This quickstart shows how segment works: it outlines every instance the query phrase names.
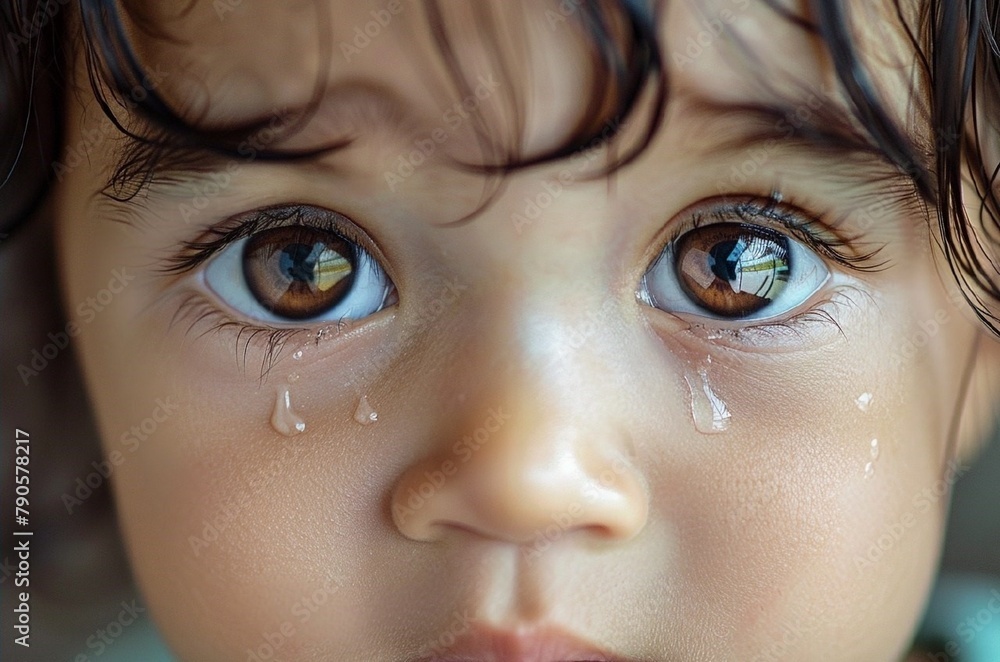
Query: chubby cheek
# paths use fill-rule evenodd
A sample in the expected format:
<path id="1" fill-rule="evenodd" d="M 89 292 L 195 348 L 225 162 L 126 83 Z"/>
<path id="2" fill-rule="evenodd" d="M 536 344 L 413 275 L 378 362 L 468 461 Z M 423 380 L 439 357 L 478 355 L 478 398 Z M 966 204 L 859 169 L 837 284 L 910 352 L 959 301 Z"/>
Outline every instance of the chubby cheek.
<path id="1" fill-rule="evenodd" d="M 884 303 L 883 317 L 845 327 L 854 341 L 838 341 L 798 362 L 791 357 L 739 357 L 717 352 L 707 373 L 717 396 L 726 403 L 731 418 L 726 432 L 694 440 L 699 450 L 682 461 L 663 461 L 653 500 L 663 519 L 673 523 L 679 543 L 673 565 L 677 587 L 689 623 L 702 623 L 706 647 L 714 646 L 707 634 L 715 633 L 734 660 L 843 659 L 882 661 L 901 655 L 920 613 L 934 570 L 945 511 L 947 479 L 942 472 L 945 447 L 941 413 L 949 392 L 926 387 L 928 383 L 945 384 L 929 351 L 902 361 L 890 350 L 911 334 L 910 314 Z"/>
<path id="2" fill-rule="evenodd" d="M 752 443 L 750 450 L 730 458 L 726 472 L 692 471 L 672 484 L 704 499 L 690 504 L 668 486 L 655 497 L 674 505 L 672 517 L 680 541 L 675 571 L 684 584 L 679 590 L 689 623 L 710 624 L 703 632 L 716 634 L 735 660 L 808 659 L 822 659 L 822 647 L 857 660 L 888 660 L 904 644 L 920 611 L 933 570 L 942 517 L 939 509 L 917 501 L 933 472 L 929 464 L 913 474 L 900 469 L 912 465 L 900 446 L 880 451 L 874 475 L 866 477 L 865 467 L 870 460 L 863 435 L 880 435 L 880 445 L 892 446 L 895 429 L 845 425 L 790 433 L 775 422 L 773 434 Z M 843 450 L 844 436 L 857 437 L 856 449 Z"/>
<path id="3" fill-rule="evenodd" d="M 371 566 L 371 550 L 384 543 L 392 524 L 382 515 L 378 483 L 370 481 L 371 469 L 385 464 L 385 449 L 373 435 L 404 435 L 384 409 L 376 426 L 359 421 L 360 396 L 353 383 L 367 368 L 336 355 L 295 361 L 286 351 L 280 364 L 289 371 L 260 381 L 257 366 L 236 370 L 235 344 L 225 353 L 220 342 L 168 336 L 153 350 L 141 338 L 155 337 L 157 320 L 148 328 L 115 335 L 115 343 L 89 343 L 95 393 L 107 452 L 118 451 L 123 459 L 114 474 L 118 506 L 136 574 L 168 641 L 184 659 L 243 660 L 253 651 L 262 659 L 307 659 L 321 651 L 353 652 L 363 659 L 362 613 L 393 596 L 371 589 L 369 580 L 380 572 Z M 376 385 L 365 392 L 372 410 L 385 401 Z M 113 322 L 97 333 L 114 334 Z M 162 404 L 169 410 L 165 416 L 155 409 Z"/>
<path id="4" fill-rule="evenodd" d="M 372 443 L 370 431 L 392 425 L 384 417 L 375 428 L 354 420 L 360 399 L 353 380 L 370 368 L 336 355 L 296 362 L 285 353 L 282 364 L 290 370 L 261 382 L 259 354 L 251 350 L 244 369 L 235 338 L 193 337 L 176 330 L 168 332 L 170 313 L 145 315 L 150 295 L 139 276 L 84 328 L 79 342 L 108 460 L 113 464 L 113 483 L 124 536 L 139 584 L 170 646 L 185 660 L 246 660 L 251 650 L 263 659 L 301 659 L 327 646 L 345 652 L 361 642 L 350 638 L 360 606 L 385 596 L 363 590 L 361 578 L 373 576 L 364 564 L 374 543 L 388 530 L 378 511 L 379 499 L 366 482 L 367 468 L 379 466 L 384 449 Z M 68 299 L 81 299 L 102 282 L 102 272 L 88 262 L 71 271 Z M 296 420 L 306 423 L 306 431 L 297 435 Z M 373 403 L 381 402 L 377 388 L 369 393 Z M 360 356 L 367 340 L 353 343 Z M 125 274 L 142 273 L 127 265 Z M 279 397 L 287 385 L 289 400 Z"/>

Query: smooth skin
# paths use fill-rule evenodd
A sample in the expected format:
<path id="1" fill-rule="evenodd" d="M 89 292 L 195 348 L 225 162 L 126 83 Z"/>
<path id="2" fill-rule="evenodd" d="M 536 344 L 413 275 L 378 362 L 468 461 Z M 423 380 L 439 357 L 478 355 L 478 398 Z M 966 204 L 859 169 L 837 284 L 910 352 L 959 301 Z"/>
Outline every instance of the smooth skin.
<path id="1" fill-rule="evenodd" d="M 768 100 L 754 71 L 726 37 L 704 38 L 696 57 L 677 58 L 715 16 L 746 38 L 769 82 L 790 91 L 792 79 L 829 91 L 835 78 L 820 46 L 755 2 L 674 2 L 662 20 L 674 87 L 664 128 L 641 158 L 609 179 L 588 177 L 606 158 L 604 150 L 514 174 L 471 222 L 447 226 L 480 206 L 489 183 L 450 161 L 484 159 L 474 131 L 482 119 L 492 136 L 512 136 L 511 94 L 525 98 L 522 149 L 532 152 L 557 143 L 578 114 L 589 83 L 584 45 L 575 28 L 528 2 L 491 4 L 518 51 L 512 72 L 519 89 L 487 84 L 476 108 L 454 126 L 445 116 L 457 103 L 419 7 L 409 0 L 362 50 L 343 49 L 385 4 L 353 0 L 289 3 L 159 3 L 146 11 L 185 43 L 167 43 L 136 30 L 137 46 L 158 90 L 210 124 L 302 106 L 326 64 L 331 88 L 351 87 L 367 106 L 349 110 L 330 100 L 285 147 L 313 146 L 348 132 L 358 139 L 346 150 L 310 163 L 222 162 L 214 176 L 181 174 L 126 204 L 100 197 L 120 145 L 95 102 L 80 62 L 67 120 L 69 146 L 102 134 L 58 185 L 58 241 L 68 315 L 122 269 L 135 278 L 81 331 L 83 365 L 107 452 L 122 452 L 113 487 L 136 578 L 167 641 L 183 661 L 242 661 L 269 649 L 278 660 L 409 660 L 475 623 L 507 628 L 554 624 L 621 656 L 654 661 L 841 660 L 887 662 L 904 658 L 934 576 L 948 501 L 940 488 L 964 471 L 989 423 L 990 372 L 1000 363 L 999 344 L 976 323 L 947 277 L 914 197 L 850 175 L 872 163 L 834 159 L 787 145 L 723 145 L 745 127 L 736 114 L 706 114 L 696 100 Z M 784 320 L 818 305 L 837 321 L 762 328 L 655 309 L 636 297 L 645 273 L 693 206 L 721 195 L 766 197 L 774 191 L 815 217 L 833 209 L 867 249 L 883 245 L 884 269 L 863 274 L 822 258 L 833 277 Z M 304 322 L 269 364 L 264 339 L 217 320 L 253 324 L 198 284 L 198 272 L 163 273 L 182 247 L 233 216 L 260 207 L 295 203 L 336 211 L 362 228 L 398 291 L 398 304 L 340 328 Z M 505 79 L 472 30 L 467 3 L 445 3 L 472 87 Z M 692 415 L 704 396 L 700 373 L 730 413 L 728 431 L 704 435 Z M 428 160 L 391 187 L 386 176 L 436 128 L 449 135 Z M 980 351 L 956 448 L 946 444 L 973 347 Z M 269 422 L 283 386 L 305 433 L 283 436 Z M 913 57 L 884 35 L 858 34 L 876 57 L 898 62 Z M 154 412 L 159 398 L 177 405 L 138 445 L 128 431 Z M 903 112 L 909 98 L 888 73 L 879 82 Z M 354 420 L 362 395 L 378 419 L 367 426 Z M 615 145 L 625 146 L 642 130 L 641 112 Z M 318 43 L 332 15 L 328 63 Z M 888 13 L 876 25 L 898 37 Z M 523 224 L 530 201 L 546 203 Z M 744 182 L 732 171 L 752 162 Z"/>

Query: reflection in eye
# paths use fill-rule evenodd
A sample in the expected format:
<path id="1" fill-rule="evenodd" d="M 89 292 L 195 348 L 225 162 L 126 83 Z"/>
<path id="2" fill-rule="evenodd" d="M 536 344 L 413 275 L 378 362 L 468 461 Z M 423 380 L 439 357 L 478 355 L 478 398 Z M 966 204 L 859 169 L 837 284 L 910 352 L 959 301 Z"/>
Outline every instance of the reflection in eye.
<path id="1" fill-rule="evenodd" d="M 228 245 L 206 267 L 205 280 L 210 289 L 233 309 L 254 320 L 270 323 L 298 321 L 334 321 L 362 318 L 381 310 L 394 287 L 377 262 L 362 248 L 333 232 L 304 225 L 292 225 L 262 231 Z"/>
<path id="2" fill-rule="evenodd" d="M 829 276 L 829 271 L 817 255 L 801 243 L 766 227 L 742 223 L 718 223 L 694 228 L 669 244 L 644 277 L 641 296 L 651 304 L 669 312 L 697 314 L 717 319 L 755 321 L 782 315 L 803 304 L 822 286 Z"/>
<path id="3" fill-rule="evenodd" d="M 355 269 L 353 251 L 348 243 L 335 235 L 326 237 L 320 231 L 300 226 L 290 226 L 260 233 L 248 240 L 243 249 L 243 272 L 252 293 L 259 303 L 272 312 L 288 319 L 308 319 L 321 313 L 344 296 L 353 283 Z"/>

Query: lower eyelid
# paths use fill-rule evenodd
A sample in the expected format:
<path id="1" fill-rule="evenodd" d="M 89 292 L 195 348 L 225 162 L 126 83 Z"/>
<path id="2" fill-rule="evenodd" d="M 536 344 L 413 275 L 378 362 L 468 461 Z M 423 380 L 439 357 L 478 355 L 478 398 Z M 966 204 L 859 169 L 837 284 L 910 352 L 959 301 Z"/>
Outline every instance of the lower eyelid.
<path id="1" fill-rule="evenodd" d="M 218 344 L 219 348 L 208 350 L 214 354 L 223 351 L 231 353 L 241 374 L 258 379 L 265 382 L 271 370 L 281 361 L 291 356 L 292 348 L 300 347 L 314 340 L 319 344 L 321 332 L 327 329 L 329 325 L 318 329 L 269 327 L 253 325 L 230 316 L 211 299 L 196 290 L 189 289 L 175 294 L 177 298 L 169 304 L 175 308 L 168 327 L 195 340 Z M 340 333 L 340 329 L 329 336 L 334 337 Z"/>
<path id="2" fill-rule="evenodd" d="M 202 270 L 196 270 L 174 284 L 162 296 L 155 306 L 164 311 L 168 331 L 209 343 L 209 353 L 216 357 L 221 352 L 231 353 L 243 375 L 254 377 L 253 372 L 259 370 L 259 380 L 264 383 L 273 367 L 291 357 L 294 349 L 308 346 L 329 347 L 316 355 L 323 356 L 349 340 L 357 331 L 373 331 L 391 321 L 396 309 L 395 303 L 361 320 L 327 321 L 285 326 L 254 323 L 245 319 L 235 311 L 228 310 L 203 280 Z"/>
<path id="3" fill-rule="evenodd" d="M 295 344 L 306 340 L 309 331 L 301 329 L 281 329 L 252 326 L 231 317 L 211 300 L 198 291 L 187 289 L 172 296 L 169 304 L 175 308 L 168 325 L 168 329 L 199 340 L 233 343 L 232 350 L 242 371 L 247 371 L 251 365 L 260 364 L 260 379 L 262 380 L 277 361 L 283 348 L 289 343 Z"/>
<path id="4" fill-rule="evenodd" d="M 856 280 L 845 275 L 833 276 L 824 287 L 819 290 L 808 305 L 801 311 L 775 319 L 751 324 L 729 325 L 686 317 L 687 327 L 682 333 L 695 342 L 753 354 L 785 353 L 818 349 L 839 340 L 850 339 L 850 329 L 856 327 L 850 314 L 856 314 L 862 309 L 862 302 L 870 297 L 869 293 L 857 284 Z"/>

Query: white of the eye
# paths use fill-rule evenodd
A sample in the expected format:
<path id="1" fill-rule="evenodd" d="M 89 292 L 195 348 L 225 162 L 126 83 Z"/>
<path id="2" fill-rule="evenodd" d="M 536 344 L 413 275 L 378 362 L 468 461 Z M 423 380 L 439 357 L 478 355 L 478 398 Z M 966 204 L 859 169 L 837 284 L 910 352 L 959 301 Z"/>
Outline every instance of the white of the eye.
<path id="1" fill-rule="evenodd" d="M 244 247 L 249 238 L 243 238 L 226 247 L 210 260 L 203 271 L 204 284 L 226 305 L 241 315 L 253 320 L 270 324 L 292 323 L 292 321 L 276 315 L 265 308 L 254 298 L 244 276 L 242 260 Z M 334 322 L 346 319 L 352 320 L 361 319 L 377 312 L 383 305 L 391 289 L 391 284 L 386 273 L 374 259 L 364 251 L 360 251 L 354 281 L 345 298 L 320 316 L 307 322 Z"/>
<path id="2" fill-rule="evenodd" d="M 769 304 L 755 315 L 741 318 L 732 318 L 727 321 L 762 321 L 784 315 L 809 300 L 830 279 L 830 272 L 821 258 L 805 245 L 791 237 L 787 237 L 791 267 L 789 278 L 782 292 Z M 673 243 L 666 248 L 643 278 L 639 299 L 668 312 L 694 315 L 711 319 L 726 320 L 703 309 L 691 300 L 684 292 L 675 273 L 675 253 Z"/>

